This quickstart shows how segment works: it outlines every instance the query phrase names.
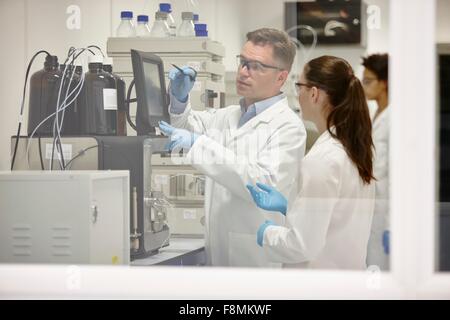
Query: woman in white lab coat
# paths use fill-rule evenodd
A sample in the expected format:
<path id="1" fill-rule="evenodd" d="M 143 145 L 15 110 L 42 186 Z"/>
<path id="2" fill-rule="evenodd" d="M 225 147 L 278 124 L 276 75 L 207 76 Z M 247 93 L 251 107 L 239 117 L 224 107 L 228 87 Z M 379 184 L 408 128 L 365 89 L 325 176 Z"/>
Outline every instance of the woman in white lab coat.
<path id="1" fill-rule="evenodd" d="M 385 270 L 389 269 L 388 243 L 386 241 L 386 237 L 389 227 L 389 172 L 388 168 L 389 146 L 389 121 L 388 98 L 388 54 L 374 54 L 363 58 L 362 65 L 365 67 L 362 82 L 367 100 L 375 100 L 377 104 L 377 108 L 372 117 L 372 134 L 375 147 L 374 170 L 374 175 L 376 179 L 376 197 L 374 214 L 368 248 L 367 265 L 377 265 L 381 270 Z"/>
<path id="2" fill-rule="evenodd" d="M 366 265 L 366 256 L 374 203 L 374 180 L 372 167 L 373 147 L 371 132 L 371 122 L 361 83 L 355 76 L 351 67 L 345 60 L 330 56 L 323 56 L 312 60 L 306 64 L 297 86 L 304 119 L 314 122 L 319 132 L 319 137 L 301 163 L 303 179 L 301 190 L 294 202 L 288 204 L 283 195 L 274 188 L 263 184 L 257 184 L 259 188 L 249 185 L 248 187 L 256 203 L 260 208 L 272 211 L 278 211 L 286 215 L 285 225 L 277 225 L 269 220 L 260 226 L 257 232 L 257 241 L 271 261 L 283 262 L 284 267 L 350 269 L 364 269 Z"/>

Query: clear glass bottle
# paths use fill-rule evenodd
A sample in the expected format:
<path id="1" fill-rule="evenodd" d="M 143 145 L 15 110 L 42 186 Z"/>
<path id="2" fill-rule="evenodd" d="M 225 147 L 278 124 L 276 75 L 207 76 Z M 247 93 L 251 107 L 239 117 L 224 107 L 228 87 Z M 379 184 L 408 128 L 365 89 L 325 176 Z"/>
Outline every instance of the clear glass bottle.
<path id="1" fill-rule="evenodd" d="M 193 21 L 193 13 L 191 12 L 182 12 L 182 22 L 178 30 L 177 36 L 184 37 L 195 37 L 195 29 Z"/>
<path id="2" fill-rule="evenodd" d="M 136 36 L 136 31 L 133 22 L 132 23 L 133 13 L 130 11 L 122 11 L 121 14 L 121 22 L 117 29 L 116 34 L 117 37 L 132 37 Z"/>
<path id="3" fill-rule="evenodd" d="M 167 21 L 170 31 L 170 36 L 176 37 L 176 31 L 177 27 L 174 19 L 171 13 L 172 13 L 171 4 L 169 3 L 160 3 L 159 6 L 159 10 L 162 12 L 166 12 L 167 14 Z"/>
<path id="4" fill-rule="evenodd" d="M 139 37 L 149 37 L 151 32 L 149 27 L 148 25 L 149 17 L 146 15 L 138 15 L 137 19 L 138 23 L 136 29 L 136 35 Z"/>
<path id="5" fill-rule="evenodd" d="M 168 13 L 159 11 L 155 13 L 155 21 L 152 28 L 151 32 L 151 36 L 153 37 L 157 37 L 161 38 L 168 37 L 170 36 L 170 32 L 169 27 L 167 21 L 167 14 Z"/>

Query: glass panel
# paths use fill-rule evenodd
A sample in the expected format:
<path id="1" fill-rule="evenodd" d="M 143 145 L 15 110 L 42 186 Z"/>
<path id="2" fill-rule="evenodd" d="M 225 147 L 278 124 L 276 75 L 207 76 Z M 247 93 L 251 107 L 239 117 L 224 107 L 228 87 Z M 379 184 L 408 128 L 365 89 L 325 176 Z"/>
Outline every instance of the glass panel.
<path id="1" fill-rule="evenodd" d="M 437 2 L 437 21 L 436 25 L 437 35 L 437 58 L 438 94 L 437 123 L 438 131 L 437 138 L 439 148 L 438 169 L 438 204 L 439 202 L 438 211 L 439 215 L 438 224 L 436 229 L 438 233 L 438 242 L 437 269 L 440 271 L 450 271 L 450 34 L 450 25 L 449 21 L 450 1 L 446 0 L 441 0 Z"/>
<path id="2" fill-rule="evenodd" d="M 170 46 L 163 58 L 166 71 L 177 65 L 188 65 L 200 72 L 189 97 L 193 110 L 204 111 L 210 100 L 220 101 L 225 90 L 227 105 L 255 106 L 254 113 L 245 114 L 228 133 L 234 134 L 256 115 L 262 118 L 275 103 L 281 101 L 296 113 L 289 112 L 299 127 L 305 126 L 306 135 L 288 136 L 275 147 L 281 156 L 281 145 L 305 144 L 275 163 L 270 157 L 258 159 L 257 165 L 245 167 L 247 158 L 240 156 L 252 148 L 252 138 L 272 143 L 263 129 L 259 135 L 249 131 L 245 146 L 232 144 L 233 140 L 225 135 L 220 136 L 224 153 L 237 151 L 236 158 L 246 160 L 233 166 L 204 167 L 198 170 L 189 165 L 177 165 L 169 162 L 165 153 L 151 154 L 153 148 L 141 141 L 138 153 L 145 163 L 152 162 L 141 174 L 148 186 L 139 185 L 139 176 L 132 176 L 130 193 L 131 211 L 130 227 L 131 241 L 120 239 L 136 253 L 133 265 L 165 264 L 205 264 L 205 227 L 209 233 L 206 248 L 207 260 L 217 266 L 269 267 L 284 264 L 301 268 L 367 269 L 367 261 L 373 271 L 388 270 L 388 259 L 382 237 L 389 226 L 388 189 L 389 111 L 387 62 L 389 30 L 389 0 L 307 1 L 285 3 L 279 0 L 217 1 L 174 1 L 174 17 L 179 25 L 182 11 L 203 11 L 199 20 L 208 24 L 209 40 L 216 40 L 226 47 L 226 56 L 222 57 L 221 46 L 211 45 L 214 55 L 192 53 L 193 43 L 183 41 L 174 53 Z M 21 43 L 25 43 L 26 59 L 30 59 L 37 50 L 44 49 L 64 61 L 71 46 L 97 45 L 114 58 L 114 70 L 129 86 L 133 73 L 129 56 L 130 43 L 142 45 L 145 51 L 157 50 L 163 56 L 163 45 L 148 45 L 156 39 L 118 39 L 108 47 L 108 38 L 114 37 L 121 21 L 121 10 L 133 10 L 134 18 L 143 11 L 152 17 L 157 8 L 132 1 L 71 1 L 43 0 L 38 2 L 27 1 L 11 15 L 19 14 L 24 17 Z M 52 148 L 53 137 L 43 137 L 29 146 L 23 138 L 17 147 L 22 156 L 18 158 L 15 169 L 48 169 L 48 154 L 67 159 L 70 169 L 96 169 L 101 162 L 104 168 L 107 159 L 112 167 L 133 159 L 134 153 L 118 143 L 116 137 L 97 146 L 97 139 L 91 138 L 81 141 L 64 139 L 60 147 Z M 351 133 L 358 132 L 359 144 L 355 146 L 337 130 L 337 140 L 347 150 L 336 150 L 331 162 L 325 162 L 318 138 L 328 131 L 316 119 L 312 109 L 313 103 L 325 109 L 324 100 L 333 96 L 333 108 L 343 104 L 346 114 L 332 121 L 331 131 L 350 116 L 366 126 L 350 128 Z M 245 35 L 264 26 L 286 31 L 296 45 L 296 55 L 289 76 L 287 62 L 263 46 L 246 47 Z M 38 262 L 69 262 L 63 259 L 76 251 L 81 255 L 88 250 L 85 243 L 82 251 L 72 239 L 85 242 L 88 237 L 75 232 L 77 226 L 50 222 L 54 217 L 50 211 L 46 228 L 52 231 L 52 240 L 44 245 L 55 245 L 58 258 Z M 247 183 L 265 182 L 277 186 L 288 200 L 286 216 L 257 208 L 245 187 Z M 339 57 L 332 62 L 337 69 L 331 72 L 334 78 L 339 78 L 336 96 L 332 95 L 335 83 L 326 80 L 323 71 L 326 61 L 322 61 L 316 66 L 318 77 L 303 78 L 306 63 L 325 55 Z M 25 223 L 10 225 L 17 240 L 18 256 L 25 257 L 29 252 L 33 227 Z M 111 112 L 120 107 L 114 103 L 120 94 L 109 87 L 95 101 L 109 101 L 107 111 Z M 328 170 L 340 156 L 345 159 L 338 169 L 327 174 L 308 176 L 313 170 L 303 169 L 305 163 L 315 170 L 320 164 Z M 84 206 L 94 223 L 102 223 L 102 204 L 99 200 L 89 207 Z M 262 248 L 257 243 L 258 233 L 264 237 L 261 227 L 266 219 L 274 222 L 278 228 L 269 227 Z M 372 140 L 375 146 L 375 160 L 370 164 L 357 152 L 363 150 L 368 156 Z M 237 73 L 234 57 L 239 54 L 252 63 L 239 68 L 245 75 Z M 276 247 L 274 238 L 283 241 L 296 233 L 293 246 Z M 30 76 L 43 67 L 44 56 L 39 56 L 31 69 Z M 111 254 L 106 264 L 119 264 L 127 260 Z M 24 63 L 18 58 L 7 67 L 6 73 L 14 73 L 16 66 Z M 9 140 L 0 163 L 8 162 L 11 145 Z M 198 130 L 224 132 L 222 126 L 207 128 L 198 125 Z M 98 236 L 98 243 L 114 245 L 108 236 Z M 338 185 L 349 183 L 347 194 L 338 194 Z M 120 196 L 108 202 L 112 209 L 120 207 Z M 87 71 L 87 53 L 82 54 L 83 73 Z M 353 108 L 360 108 L 367 117 L 357 118 Z M 340 170 L 347 171 L 345 177 L 329 179 Z M 165 260 L 157 260 L 158 249 L 167 253 Z M 286 118 L 280 127 L 284 134 L 290 120 Z M 334 182 L 332 189 L 328 194 L 322 186 Z M 357 103 L 347 104 L 345 96 L 350 96 Z M 281 90 L 286 97 L 287 104 L 282 96 L 272 100 Z M 23 80 L 14 79 L 15 87 L 21 87 Z M 5 254 L 0 262 L 14 262 Z M 371 184 L 362 188 L 358 184 L 369 180 Z M 283 87 L 276 87 L 279 76 L 283 81 Z M 297 92 L 294 83 L 305 83 Z M 113 157 L 115 147 L 124 148 Z M 179 258 L 186 252 L 192 253 L 190 257 Z M 370 188 L 376 189 L 376 200 L 372 195 Z M 302 185 L 304 181 L 314 181 L 306 187 Z M 259 11 L 272 14 L 255 14 L 255 7 Z M 304 170 L 304 176 L 299 178 L 299 170 Z M 19 257 L 19 262 L 33 262 Z M 147 231 L 153 237 L 143 238 Z M 128 135 L 135 135 L 128 126 Z M 317 104 L 317 93 L 322 102 Z M 371 209 L 375 202 L 375 215 Z M 211 205 L 203 205 L 211 199 Z M 74 200 L 73 206 L 81 204 Z M 372 174 L 378 181 L 371 180 Z"/>

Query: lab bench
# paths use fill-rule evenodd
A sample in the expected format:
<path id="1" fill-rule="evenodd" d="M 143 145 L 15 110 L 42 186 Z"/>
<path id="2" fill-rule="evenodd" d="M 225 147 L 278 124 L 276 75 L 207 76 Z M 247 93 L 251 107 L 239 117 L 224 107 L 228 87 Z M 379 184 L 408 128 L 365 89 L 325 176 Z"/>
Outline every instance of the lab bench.
<path id="1" fill-rule="evenodd" d="M 201 266 L 205 265 L 206 261 L 204 246 L 204 238 L 181 238 L 171 237 L 169 245 L 159 250 L 158 253 L 148 257 L 140 259 L 136 259 L 131 262 L 131 266 L 145 266 L 160 265 L 183 266 Z"/>

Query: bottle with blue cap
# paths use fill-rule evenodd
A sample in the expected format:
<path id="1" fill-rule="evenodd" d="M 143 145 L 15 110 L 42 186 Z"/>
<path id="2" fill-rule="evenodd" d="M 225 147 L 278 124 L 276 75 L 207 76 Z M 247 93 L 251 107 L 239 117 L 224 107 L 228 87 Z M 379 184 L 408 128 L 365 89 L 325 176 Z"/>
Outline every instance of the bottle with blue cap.
<path id="1" fill-rule="evenodd" d="M 176 24 L 174 19 L 171 13 L 172 13 L 171 3 L 160 3 L 159 6 L 159 11 L 162 12 L 166 12 L 167 14 L 167 23 L 169 27 L 170 32 L 170 36 L 175 37 L 176 35 Z"/>
<path id="2" fill-rule="evenodd" d="M 184 37 L 195 37 L 195 30 L 193 20 L 193 13 L 191 12 L 182 12 L 182 22 L 178 30 L 177 36 Z"/>
<path id="3" fill-rule="evenodd" d="M 121 22 L 118 28 L 117 27 L 116 36 L 119 37 L 135 37 L 136 35 L 136 31 L 134 25 L 132 21 L 133 17 L 133 12 L 129 11 L 122 11 L 121 14 Z"/>
<path id="4" fill-rule="evenodd" d="M 198 37 L 207 37 L 208 35 L 207 24 L 203 24 L 197 23 L 195 25 L 195 36 Z"/>
<path id="5" fill-rule="evenodd" d="M 157 11 L 155 14 L 155 21 L 152 28 L 151 33 L 151 37 L 155 37 L 160 38 L 170 37 L 170 30 L 167 21 L 167 13 L 165 12 Z"/>
<path id="6" fill-rule="evenodd" d="M 139 37 L 149 37 L 150 35 L 150 29 L 148 25 L 149 17 L 146 15 L 138 15 L 137 20 L 138 22 L 136 30 L 136 35 Z"/>
<path id="7" fill-rule="evenodd" d="M 199 15 L 194 13 L 193 15 L 193 19 L 195 32 L 195 36 L 198 37 L 208 37 L 207 24 L 201 23 L 199 21 Z"/>

